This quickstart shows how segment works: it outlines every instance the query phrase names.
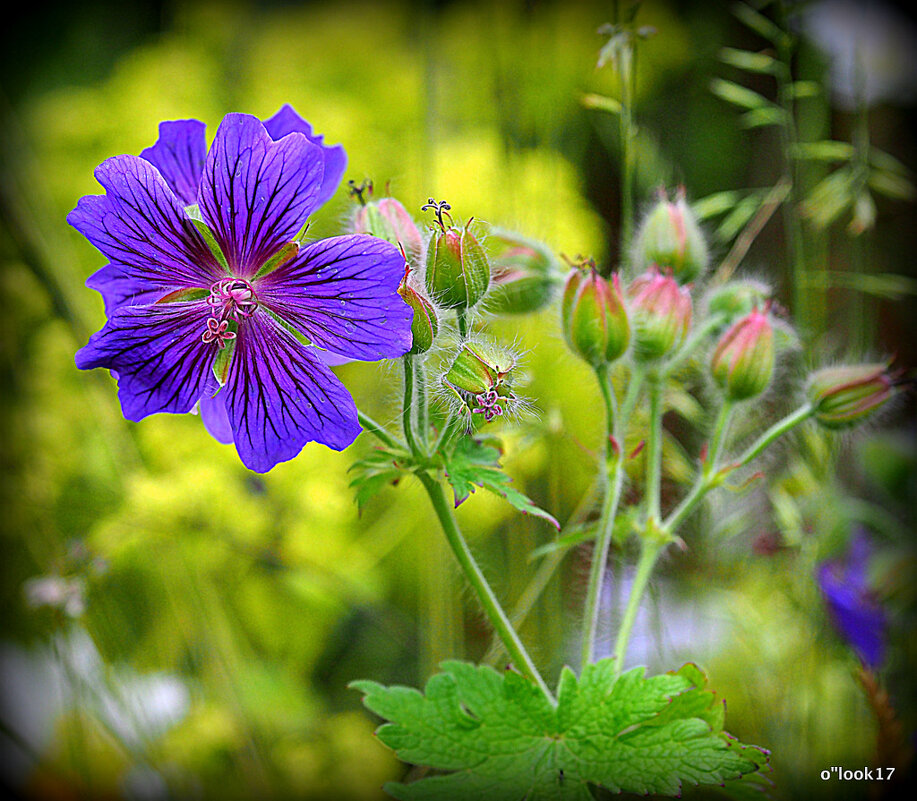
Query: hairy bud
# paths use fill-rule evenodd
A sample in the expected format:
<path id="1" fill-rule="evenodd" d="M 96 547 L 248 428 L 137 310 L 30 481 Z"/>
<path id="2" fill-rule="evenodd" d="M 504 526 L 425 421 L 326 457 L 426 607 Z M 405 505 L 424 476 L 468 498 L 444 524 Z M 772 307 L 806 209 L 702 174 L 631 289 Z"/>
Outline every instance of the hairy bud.
<path id="1" fill-rule="evenodd" d="M 835 429 L 853 426 L 864 420 L 890 399 L 896 391 L 894 377 L 889 373 L 887 364 L 862 364 L 824 368 L 814 373 L 810 378 L 807 389 L 808 398 L 815 410 L 815 419 L 825 427 Z"/>
<path id="2" fill-rule="evenodd" d="M 714 378 L 730 400 L 737 401 L 749 399 L 763 392 L 770 382 L 774 367 L 774 336 L 767 309 L 762 312 L 755 309 L 750 314 L 733 324 L 720 339 L 711 359 L 711 370 Z"/>
<path id="3" fill-rule="evenodd" d="M 512 390 L 512 382 L 518 358 L 511 351 L 493 343 L 465 341 L 443 379 L 443 384 L 468 412 L 483 415 L 485 421 L 489 422 L 501 414 L 517 400 Z"/>
<path id="4" fill-rule="evenodd" d="M 368 200 L 365 204 L 358 207 L 354 215 L 352 226 L 354 233 L 369 234 L 403 247 L 411 265 L 419 267 L 423 249 L 423 239 L 418 226 L 402 204 L 396 198 L 387 197 L 377 200 Z"/>
<path id="5" fill-rule="evenodd" d="M 682 287 L 669 275 L 662 275 L 654 265 L 650 270 L 634 280 L 628 289 L 630 313 L 634 343 L 634 354 L 637 359 L 647 361 L 663 357 L 675 349 L 684 339 L 690 326 L 692 314 L 692 304 L 690 295 L 686 288 Z"/>
<path id="6" fill-rule="evenodd" d="M 470 220 L 462 230 L 453 226 L 448 211 L 451 207 L 445 201 L 435 202 L 432 198 L 422 209 L 434 209 L 439 230 L 435 230 L 428 244 L 426 264 L 426 287 L 433 299 L 440 305 L 449 309 L 467 309 L 477 304 L 485 294 L 490 284 L 490 267 L 485 251 L 469 230 Z M 449 218 L 449 226 L 443 219 L 444 215 Z"/>
<path id="7" fill-rule="evenodd" d="M 409 354 L 414 355 L 427 352 L 432 346 L 438 333 L 438 320 L 436 312 L 430 301 L 410 285 L 408 280 L 410 271 L 408 267 L 397 291 L 402 298 L 413 311 L 413 318 L 411 327 L 413 343 Z"/>
<path id="8" fill-rule="evenodd" d="M 636 246 L 638 264 L 644 268 L 654 264 L 664 269 L 668 268 L 679 283 L 689 283 L 707 269 L 709 259 L 707 244 L 693 213 L 685 200 L 684 191 L 680 189 L 673 204 L 664 193 L 644 220 L 637 233 Z"/>
<path id="9" fill-rule="evenodd" d="M 614 275 L 611 284 L 598 274 L 593 266 L 584 269 L 574 268 L 568 276 L 562 300 L 562 327 L 567 343 L 573 351 L 594 366 L 614 361 L 624 354 L 630 341 L 630 328 L 624 302 L 621 293 L 618 275 Z"/>
<path id="10" fill-rule="evenodd" d="M 536 311 L 551 303 L 560 282 L 558 264 L 550 250 L 541 243 L 527 239 L 515 233 L 492 227 L 487 241 L 489 250 L 492 255 L 490 264 L 493 280 L 487 303 L 488 310 L 500 314 L 522 314 Z"/>

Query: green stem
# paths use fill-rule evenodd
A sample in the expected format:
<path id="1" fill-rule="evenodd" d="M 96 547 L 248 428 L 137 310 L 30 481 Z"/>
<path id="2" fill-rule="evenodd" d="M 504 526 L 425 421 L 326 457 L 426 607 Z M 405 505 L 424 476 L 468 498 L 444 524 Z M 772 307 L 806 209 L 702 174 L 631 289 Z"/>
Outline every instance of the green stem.
<path id="1" fill-rule="evenodd" d="M 419 447 L 414 434 L 412 417 L 414 402 L 414 364 L 412 355 L 405 355 L 403 359 L 404 371 L 404 398 L 402 416 L 403 428 L 406 442 L 416 462 L 420 464 L 424 462 L 423 453 Z"/>
<path id="2" fill-rule="evenodd" d="M 735 469 L 745 466 L 781 436 L 810 417 L 814 411 L 810 404 L 806 404 L 769 427 L 731 466 Z M 709 472 L 701 475 L 688 494 L 664 522 L 663 529 L 673 534 L 687 517 L 691 514 L 707 492 L 720 483 L 719 469 L 713 466 Z"/>
<path id="3" fill-rule="evenodd" d="M 606 416 L 605 461 L 601 478 L 604 495 L 591 566 L 584 609 L 581 660 L 583 668 L 593 660 L 598 625 L 603 583 L 624 477 L 624 436 L 643 381 L 643 373 L 639 370 L 634 372 L 628 385 L 628 391 L 619 414 L 615 414 L 615 403 L 613 390 L 609 378 L 607 365 L 603 365 L 595 370 L 603 397 Z"/>
<path id="4" fill-rule="evenodd" d="M 381 425 L 364 413 L 357 409 L 358 420 L 364 430 L 378 438 L 384 444 L 391 448 L 405 448 L 404 444 L 389 434 Z"/>
<path id="5" fill-rule="evenodd" d="M 429 423 L 428 406 L 426 386 L 426 373 L 424 360 L 424 356 L 418 356 L 416 364 L 415 387 L 417 402 L 417 416 L 418 432 L 420 440 L 425 452 L 429 454 Z"/>
<path id="6" fill-rule="evenodd" d="M 633 154 L 634 135 L 633 124 L 633 102 L 631 76 L 634 66 L 631 60 L 635 49 L 631 43 L 631 55 L 622 57 L 621 82 L 621 110 L 620 114 L 622 158 L 621 219 L 621 240 L 620 261 L 625 262 L 629 256 L 633 232 L 634 205 L 633 194 L 635 168 Z"/>
<path id="7" fill-rule="evenodd" d="M 726 398 L 721 406 L 716 420 L 711 438 L 707 456 L 703 469 L 704 478 L 714 474 L 717 467 L 717 463 L 725 441 L 735 404 Z"/>
<path id="8" fill-rule="evenodd" d="M 418 472 L 417 475 L 427 492 L 449 544 L 464 574 L 471 585 L 489 620 L 502 641 L 511 660 L 522 673 L 535 682 L 549 700 L 555 704 L 553 695 L 535 665 L 476 561 L 459 528 L 452 509 L 439 482 L 426 472 Z"/>
<path id="9" fill-rule="evenodd" d="M 637 568 L 622 622 L 617 636 L 613 654 L 615 662 L 615 675 L 619 676 L 623 669 L 623 665 L 630 639 L 641 601 L 658 557 L 666 543 L 654 540 L 642 539 L 641 544 L 641 553 L 637 564 Z"/>
<path id="10" fill-rule="evenodd" d="M 811 404 L 807 403 L 775 423 L 769 428 L 740 456 L 736 463 L 737 467 L 744 466 L 757 456 L 778 438 L 813 415 L 815 411 Z"/>
<path id="11" fill-rule="evenodd" d="M 710 334 L 726 322 L 728 318 L 727 314 L 720 313 L 712 315 L 696 328 L 677 351 L 666 362 L 660 372 L 660 377 L 664 380 L 694 352 Z"/>
<path id="12" fill-rule="evenodd" d="M 466 309 L 456 308 L 456 319 L 459 333 L 462 340 L 464 340 L 467 336 L 467 329 L 468 327 L 466 313 Z"/>
<path id="13" fill-rule="evenodd" d="M 646 519 L 658 521 L 660 516 L 660 503 L 662 460 L 662 438 L 663 394 L 665 383 L 659 373 L 650 375 L 649 380 L 649 424 L 646 461 L 645 495 L 646 503 Z"/>

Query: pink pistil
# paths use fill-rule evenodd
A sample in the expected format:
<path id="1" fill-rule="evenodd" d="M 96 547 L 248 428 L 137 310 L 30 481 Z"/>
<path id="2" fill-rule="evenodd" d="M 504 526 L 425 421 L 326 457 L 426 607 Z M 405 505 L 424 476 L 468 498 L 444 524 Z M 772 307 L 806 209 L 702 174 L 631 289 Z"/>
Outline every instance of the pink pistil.
<path id="1" fill-rule="evenodd" d="M 229 321 L 225 320 L 220 321 L 212 317 L 207 320 L 207 329 L 202 335 L 202 342 L 207 343 L 216 342 L 220 350 L 224 349 L 226 345 L 226 341 L 232 340 L 236 338 L 236 333 L 227 330 Z"/>

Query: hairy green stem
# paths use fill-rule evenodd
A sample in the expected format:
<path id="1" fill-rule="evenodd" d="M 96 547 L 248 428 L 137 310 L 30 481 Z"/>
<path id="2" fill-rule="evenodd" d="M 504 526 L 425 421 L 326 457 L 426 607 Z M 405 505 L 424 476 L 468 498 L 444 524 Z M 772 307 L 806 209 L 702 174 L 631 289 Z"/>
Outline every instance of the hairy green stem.
<path id="1" fill-rule="evenodd" d="M 605 459 L 601 479 L 604 496 L 592 559 L 584 609 L 581 654 L 581 663 L 583 668 L 592 661 L 597 633 L 603 583 L 624 477 L 624 434 L 642 385 L 643 373 L 639 371 L 634 372 L 628 385 L 628 391 L 619 414 L 615 415 L 615 404 L 613 388 L 609 379 L 607 365 L 603 365 L 595 370 L 603 398 L 606 416 Z"/>
<path id="2" fill-rule="evenodd" d="M 406 354 L 403 358 L 404 372 L 404 398 L 402 416 L 403 429 L 406 442 L 415 460 L 419 464 L 425 461 L 421 450 L 415 438 L 412 419 L 414 403 L 414 367 L 413 356 Z"/>
<path id="3" fill-rule="evenodd" d="M 641 551 L 637 566 L 636 572 L 620 628 L 618 632 L 613 653 L 615 675 L 619 676 L 623 670 L 623 665 L 630 639 L 641 601 L 658 557 L 665 546 L 665 542 L 643 538 L 641 542 Z"/>
<path id="4" fill-rule="evenodd" d="M 462 340 L 464 340 L 467 336 L 468 325 L 466 313 L 466 309 L 458 308 L 456 310 L 456 320 L 459 333 Z"/>
<path id="5" fill-rule="evenodd" d="M 404 444 L 392 436 L 378 423 L 362 411 L 357 410 L 358 420 L 364 430 L 378 438 L 382 443 L 391 448 L 403 448 Z"/>
<path id="6" fill-rule="evenodd" d="M 711 475 L 716 469 L 720 454 L 723 448 L 728 431 L 735 405 L 731 400 L 725 399 L 720 408 L 714 427 L 710 442 L 706 459 L 702 471 L 705 477 Z"/>
<path id="7" fill-rule="evenodd" d="M 662 460 L 662 428 L 664 380 L 657 372 L 649 376 L 649 426 L 647 442 L 645 490 L 646 512 L 646 519 L 658 521 L 660 516 L 660 503 Z"/>
<path id="8" fill-rule="evenodd" d="M 706 318 L 701 325 L 697 326 L 676 352 L 667 360 L 659 372 L 661 380 L 665 379 L 687 359 L 688 359 L 710 334 L 726 322 L 728 318 L 727 314 L 719 313 Z"/>
<path id="9" fill-rule="evenodd" d="M 769 427 L 730 467 L 741 468 L 749 463 L 781 436 L 809 418 L 814 411 L 810 404 L 806 404 Z M 688 494 L 664 522 L 663 529 L 671 533 L 676 532 L 678 528 L 693 511 L 708 491 L 712 489 L 720 483 L 719 469 L 713 464 L 709 472 L 701 474 Z"/>
<path id="10" fill-rule="evenodd" d="M 521 673 L 534 681 L 549 700 L 555 704 L 553 695 L 538 670 L 477 563 L 459 528 L 452 509 L 439 482 L 425 471 L 416 473 L 427 492 L 449 544 L 464 574 L 478 598 L 491 624 L 503 643 L 510 658 Z"/>

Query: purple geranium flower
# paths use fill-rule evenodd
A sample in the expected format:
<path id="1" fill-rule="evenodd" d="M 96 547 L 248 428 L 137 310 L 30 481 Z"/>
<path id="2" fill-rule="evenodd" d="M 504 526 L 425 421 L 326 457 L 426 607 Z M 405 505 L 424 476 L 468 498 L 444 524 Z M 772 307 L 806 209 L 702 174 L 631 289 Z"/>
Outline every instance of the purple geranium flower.
<path id="1" fill-rule="evenodd" d="M 817 579 L 826 600 L 831 618 L 839 632 L 867 667 L 874 670 L 883 663 L 885 652 L 886 613 L 877 601 L 869 583 L 867 573 L 872 547 L 866 535 L 859 531 L 854 537 L 847 552 L 843 557 L 822 563 L 817 570 Z"/>
<path id="2" fill-rule="evenodd" d="M 354 400 L 320 358 L 321 348 L 348 358 L 371 360 L 402 355 L 411 347 L 411 310 L 396 293 L 403 271 L 403 258 L 396 247 L 366 235 L 341 236 L 300 245 L 298 238 L 309 215 L 335 191 L 347 162 L 342 147 L 328 147 L 288 105 L 264 123 L 246 114 L 226 115 L 208 152 L 203 123 L 193 120 L 161 123 L 159 141 L 140 156 L 117 156 L 104 161 L 94 173 L 107 194 L 82 198 L 67 220 L 111 261 L 86 282 L 103 295 L 108 321 L 75 356 L 78 368 L 106 367 L 117 377 L 124 416 L 134 421 L 156 412 L 186 413 L 199 404 L 206 427 L 222 442 L 233 441 L 245 466 L 262 473 L 298 454 L 306 442 L 317 441 L 339 450 L 348 446 L 360 432 Z"/>

